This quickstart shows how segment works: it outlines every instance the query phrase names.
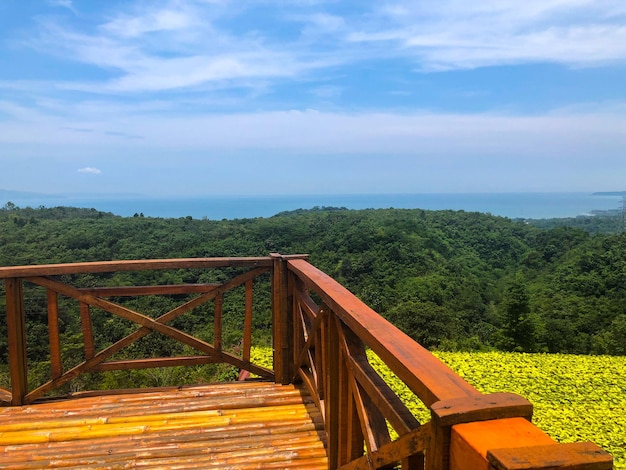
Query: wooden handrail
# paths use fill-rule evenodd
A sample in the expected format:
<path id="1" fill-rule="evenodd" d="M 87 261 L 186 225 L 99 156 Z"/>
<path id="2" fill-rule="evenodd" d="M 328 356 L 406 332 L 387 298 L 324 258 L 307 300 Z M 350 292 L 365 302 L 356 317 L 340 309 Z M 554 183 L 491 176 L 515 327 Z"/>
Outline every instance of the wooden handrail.
<path id="1" fill-rule="evenodd" d="M 330 469 L 374 469 L 396 467 L 435 470 L 509 470 L 570 469 L 603 470 L 612 469 L 612 457 L 594 444 L 560 445 L 531 423 L 532 405 L 522 397 L 508 393 L 483 395 L 430 353 L 362 302 L 336 281 L 304 260 L 284 260 L 291 277 L 288 282 L 293 329 L 291 359 L 292 377 L 303 381 L 317 400 L 325 421 Z M 370 365 L 364 351 L 370 348 L 415 394 L 431 411 L 431 421 L 420 425 Z M 393 441 L 388 431 L 389 425 L 400 436 Z M 312 299 L 312 293 L 322 301 L 318 307 Z"/>
<path id="2" fill-rule="evenodd" d="M 479 395 L 477 391 L 450 368 L 435 357 L 428 351 L 361 301 L 343 286 L 324 273 L 304 260 L 293 260 L 288 262 L 289 270 L 297 275 L 304 282 L 306 286 L 316 292 L 344 323 L 362 339 L 390 368 L 426 405 L 431 405 L 437 401 Z"/>
<path id="3" fill-rule="evenodd" d="M 0 267 L 0 279 L 73 274 L 155 270 L 180 269 L 198 269 L 232 267 L 272 267 L 272 257 L 224 257 L 222 258 L 193 258 L 171 259 L 103 261 L 78 263 L 56 264 L 25 266 L 16 266 Z"/>

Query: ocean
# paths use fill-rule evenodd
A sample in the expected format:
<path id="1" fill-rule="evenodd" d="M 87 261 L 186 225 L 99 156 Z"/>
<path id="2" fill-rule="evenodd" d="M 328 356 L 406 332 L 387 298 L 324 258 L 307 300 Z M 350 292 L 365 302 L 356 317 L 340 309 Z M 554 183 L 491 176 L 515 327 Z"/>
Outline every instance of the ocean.
<path id="1" fill-rule="evenodd" d="M 126 197 L 50 196 L 39 195 L 10 199 L 18 207 L 45 207 L 66 206 L 92 208 L 122 216 L 131 216 L 142 213 L 147 217 L 174 218 L 190 216 L 195 219 L 207 218 L 212 220 L 269 217 L 285 211 L 318 207 L 344 207 L 349 209 L 386 208 L 476 211 L 511 218 L 537 219 L 574 217 L 589 214 L 595 211 L 620 210 L 622 202 L 622 196 L 596 195 L 589 193 L 487 193 L 443 194 L 369 194 L 347 195 L 215 196 L 180 198 L 175 197 L 159 198 L 130 196 Z"/>

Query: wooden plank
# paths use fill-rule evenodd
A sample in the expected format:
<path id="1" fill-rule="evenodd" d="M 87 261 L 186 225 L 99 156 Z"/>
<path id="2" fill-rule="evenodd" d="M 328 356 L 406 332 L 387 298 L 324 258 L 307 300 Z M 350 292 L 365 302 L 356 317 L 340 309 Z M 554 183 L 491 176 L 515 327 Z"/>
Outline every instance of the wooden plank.
<path id="1" fill-rule="evenodd" d="M 156 295 L 176 295 L 202 293 L 207 293 L 221 286 L 218 284 L 181 284 L 179 285 L 165 285 L 143 286 L 96 287 L 86 288 L 79 288 L 81 292 L 102 297 L 109 297 L 113 296 L 118 297 Z"/>
<path id="2" fill-rule="evenodd" d="M 48 320 L 48 329 L 50 350 L 51 372 L 51 376 L 54 380 L 62 375 L 62 367 L 61 350 L 59 330 L 58 299 L 57 293 L 48 289 L 47 294 Z"/>
<path id="3" fill-rule="evenodd" d="M 370 397 L 376 406 L 390 423 L 393 428 L 401 435 L 419 427 L 420 423 L 401 400 L 378 374 L 369 363 L 362 360 L 358 360 L 354 359 L 348 363 L 355 378 L 358 383 Z"/>
<path id="4" fill-rule="evenodd" d="M 365 446 L 365 439 L 361 425 L 354 396 L 352 393 L 348 393 L 347 414 L 347 419 L 348 423 L 347 436 L 346 463 L 357 459 L 363 455 Z"/>
<path id="5" fill-rule="evenodd" d="M 10 390 L 5 390 L 7 389 L 0 388 L 0 406 L 10 405 L 12 400 L 12 395 Z"/>
<path id="6" fill-rule="evenodd" d="M 467 396 L 474 396 L 480 393 L 460 377 L 449 367 L 437 359 L 428 351 L 357 298 L 344 287 L 324 273 L 303 260 L 289 260 L 288 266 L 306 285 L 320 296 L 351 330 L 355 332 L 426 405 L 430 406 L 437 401 Z"/>
<path id="7" fill-rule="evenodd" d="M 313 398 L 318 408 L 323 415 L 325 415 L 324 403 L 320 399 L 319 395 L 317 392 L 317 384 L 316 384 L 313 376 L 310 372 L 300 369 L 298 372 L 298 378 L 301 383 L 306 387 L 306 389 Z"/>
<path id="8" fill-rule="evenodd" d="M 88 304 L 80 302 L 80 309 L 81 327 L 83 339 L 84 347 L 85 359 L 88 360 L 93 358 L 95 354 L 95 348 L 93 334 L 93 328 L 91 319 L 90 308 Z"/>
<path id="9" fill-rule="evenodd" d="M 349 362 L 366 360 L 366 355 L 363 343 L 351 331 L 347 329 L 339 319 L 335 316 L 335 322 L 339 337 L 341 356 L 341 366 L 345 369 L 348 376 L 347 381 L 348 386 L 344 393 L 350 393 L 354 401 L 368 453 L 374 452 L 384 445 L 390 442 L 390 437 L 385 417 L 370 396 L 363 389 L 356 380 L 350 369 L 346 366 Z M 341 429 L 342 432 L 346 432 L 346 429 Z"/>
<path id="10" fill-rule="evenodd" d="M 459 424 L 452 426 L 450 441 L 450 470 L 461 470 L 469 468 L 480 470 L 489 470 L 489 463 L 487 459 L 487 451 L 491 449 L 522 447 L 544 445 L 558 445 L 552 438 L 524 418 L 519 417 Z"/>
<path id="11" fill-rule="evenodd" d="M 350 417 L 351 395 L 350 385 L 351 379 L 349 372 L 345 366 L 345 351 L 340 348 L 339 353 L 339 389 L 338 393 L 339 403 L 339 415 L 338 419 L 339 423 L 338 448 L 338 460 L 340 465 L 351 460 L 349 453 L 350 447 L 350 433 L 353 428 L 354 422 L 350 422 Z"/>
<path id="12" fill-rule="evenodd" d="M 310 351 L 313 346 L 314 348 L 314 341 L 318 339 L 317 331 L 321 328 L 322 322 L 326 314 L 326 310 L 320 309 L 319 314 L 315 318 L 311 327 L 306 343 L 301 347 L 297 343 L 294 347 L 297 345 L 299 348 L 299 354 L 297 349 L 296 352 L 298 355 L 296 360 L 294 363 L 294 369 L 297 371 L 304 364 L 307 357 L 309 357 Z"/>
<path id="13" fill-rule="evenodd" d="M 109 261 L 42 265 L 30 266 L 0 267 L 0 279 L 15 277 L 32 277 L 87 273 L 97 273 L 131 271 L 176 269 L 189 269 L 235 267 L 271 267 L 273 261 L 271 257 L 224 257 L 222 258 L 193 258 L 171 259 Z"/>
<path id="14" fill-rule="evenodd" d="M 533 413 L 533 405 L 526 399 L 516 394 L 510 393 L 492 393 L 494 394 L 483 395 L 472 397 L 467 397 L 438 402 L 432 405 L 431 412 L 436 425 L 444 427 L 463 423 L 496 419 L 516 417 L 523 417 L 530 421 Z"/>
<path id="15" fill-rule="evenodd" d="M 308 318 L 312 319 L 316 317 L 319 310 L 319 306 L 315 303 L 307 291 L 305 290 L 304 285 L 300 280 L 297 280 L 295 290 L 295 295 L 298 300 L 298 302 L 303 310 L 307 315 Z"/>
<path id="16" fill-rule="evenodd" d="M 321 428 L 321 416 L 315 407 L 302 401 L 309 397 L 292 386 L 280 386 L 270 383 L 233 383 L 222 385 L 196 386 L 182 389 L 170 388 L 144 393 L 89 397 L 7 409 L 14 417 L 0 427 L 0 442 L 8 445 L 0 445 L 0 459 L 3 467 L 19 469 L 32 468 L 118 468 L 152 466 L 171 469 L 216 468 L 285 468 L 327 469 L 328 465 Z M 31 418 L 40 415 L 37 410 L 49 410 L 60 407 L 57 417 L 42 421 Z M 219 397 L 207 410 L 197 410 L 202 402 L 198 397 Z M 255 406 L 248 398 L 263 399 L 272 394 L 272 405 Z M 228 397 L 234 393 L 238 397 L 235 403 Z M 133 403 L 139 403 L 143 407 L 132 409 Z"/>
<path id="17" fill-rule="evenodd" d="M 283 331 L 284 327 L 283 318 L 283 308 L 284 298 L 283 283 L 284 271 L 281 267 L 283 263 L 281 256 L 277 253 L 270 254 L 273 262 L 271 291 L 272 303 L 273 361 L 273 365 L 277 382 L 284 383 L 289 380 L 284 376 L 285 368 L 284 364 L 286 360 L 285 347 L 283 339 Z"/>
<path id="18" fill-rule="evenodd" d="M 293 302 L 292 311 L 294 316 L 293 327 L 293 341 L 294 353 L 293 376 L 291 380 L 293 382 L 296 377 L 297 377 L 298 371 L 307 357 L 308 350 L 305 346 L 307 340 L 310 336 L 309 325 L 305 318 L 297 294 L 293 296 Z M 295 288 L 297 292 L 297 286 Z"/>
<path id="19" fill-rule="evenodd" d="M 6 310 L 7 320 L 8 348 L 9 362 L 11 383 L 12 405 L 20 405 L 24 403 L 25 397 L 28 392 L 26 346 L 25 316 L 22 280 L 8 277 L 5 281 Z"/>
<path id="20" fill-rule="evenodd" d="M 420 426 L 420 424 L 402 401 L 373 368 L 370 364 L 362 344 L 353 332 L 346 329 L 344 333 L 345 339 L 344 347 L 350 351 L 347 363 L 356 381 L 376 407 L 385 417 L 400 436 Z"/>
<path id="21" fill-rule="evenodd" d="M 367 450 L 368 453 L 375 452 L 391 441 L 384 416 L 374 405 L 368 395 L 364 393 L 360 386 L 356 383 L 352 382 L 351 391 L 354 399 L 356 408 L 361 425 L 361 429 L 364 437 Z"/>
<path id="22" fill-rule="evenodd" d="M 289 384 L 295 371 L 294 362 L 295 358 L 294 341 L 293 333 L 296 313 L 294 310 L 295 301 L 294 300 L 294 285 L 295 279 L 293 275 L 287 271 L 286 262 L 281 265 L 284 272 L 284 282 L 283 287 L 285 290 L 283 317 L 284 326 L 283 331 L 284 344 L 286 356 L 286 363 L 284 364 L 285 382 Z"/>
<path id="23" fill-rule="evenodd" d="M 497 470 L 611 470 L 613 466 L 613 459 L 611 455 L 594 444 L 589 442 L 553 445 L 488 450 L 488 462 Z"/>
<path id="24" fill-rule="evenodd" d="M 451 427 L 458 424 L 506 418 L 522 417 L 530 422 L 533 411 L 532 403 L 518 395 L 510 393 L 495 393 L 495 394 L 456 398 L 434 403 L 431 408 L 431 414 L 434 433 L 432 443 L 435 448 L 431 449 L 430 464 L 433 468 L 446 467 L 450 458 L 451 434 Z"/>
<path id="25" fill-rule="evenodd" d="M 322 322 L 320 328 L 316 330 L 315 334 L 317 337 L 315 342 L 316 346 L 314 351 L 310 356 L 312 366 L 318 387 L 317 394 L 321 400 L 325 400 L 327 393 L 327 389 L 328 351 L 328 326 L 330 314 L 330 310 L 326 304 L 321 305 L 319 314 L 322 318 Z"/>
<path id="26" fill-rule="evenodd" d="M 328 455 L 330 468 L 337 468 L 339 465 L 340 413 L 340 396 L 339 398 L 340 386 L 339 335 L 333 318 L 334 314 L 331 311 L 326 317 L 325 325 L 327 332 L 327 341 L 323 342 L 326 349 L 325 355 L 326 359 L 323 369 L 325 378 L 326 393 L 324 398 L 326 410 L 324 422 L 328 441 Z"/>
<path id="27" fill-rule="evenodd" d="M 214 304 L 214 338 L 213 347 L 216 353 L 221 353 L 222 349 L 222 329 L 223 325 L 222 321 L 223 305 L 223 295 L 219 294 L 215 299 Z"/>
<path id="28" fill-rule="evenodd" d="M 102 362 L 91 369 L 94 371 L 103 371 L 120 370 L 139 369 L 167 367 L 200 365 L 220 362 L 222 357 L 218 358 L 213 356 L 204 355 L 200 356 L 188 356 L 160 358 L 153 358 Z"/>
<path id="29" fill-rule="evenodd" d="M 428 448 L 430 437 L 430 427 L 428 423 L 400 437 L 396 440 L 382 447 L 376 452 L 370 453 L 341 467 L 340 470 L 369 470 L 389 467 L 396 464 L 404 459 L 423 453 Z M 468 466 L 464 470 L 472 468 Z"/>
<path id="30" fill-rule="evenodd" d="M 253 308 L 253 280 L 251 279 L 245 283 L 245 311 L 242 346 L 243 349 L 242 354 L 243 361 L 250 361 L 251 354 L 252 332 Z"/>

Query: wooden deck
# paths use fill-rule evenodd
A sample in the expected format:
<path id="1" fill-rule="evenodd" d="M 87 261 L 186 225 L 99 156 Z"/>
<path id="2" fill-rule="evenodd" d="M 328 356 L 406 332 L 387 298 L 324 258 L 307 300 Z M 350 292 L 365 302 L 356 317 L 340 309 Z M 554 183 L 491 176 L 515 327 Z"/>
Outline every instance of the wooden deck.
<path id="1" fill-rule="evenodd" d="M 106 469 L 113 468 L 158 468 L 177 469 L 218 468 L 223 469 L 286 468 L 327 469 L 328 463 L 323 436 L 322 418 L 311 397 L 301 387 L 263 382 L 239 382 L 235 383 L 144 390 L 124 391 L 117 394 L 80 394 L 64 400 L 57 399 L 21 407 L 0 407 L 0 467 L 15 469 L 54 468 Z"/>

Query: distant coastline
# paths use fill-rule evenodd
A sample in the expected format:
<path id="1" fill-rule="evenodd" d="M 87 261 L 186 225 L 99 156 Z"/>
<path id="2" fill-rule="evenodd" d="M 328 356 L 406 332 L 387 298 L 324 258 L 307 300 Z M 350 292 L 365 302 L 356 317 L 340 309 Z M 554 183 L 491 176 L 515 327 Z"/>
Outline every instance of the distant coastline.
<path id="1" fill-rule="evenodd" d="M 626 196 L 626 191 L 611 191 L 607 192 L 595 192 L 591 194 L 594 196 Z"/>
<path id="2" fill-rule="evenodd" d="M 622 194 L 608 193 L 503 193 L 375 194 L 247 196 L 151 197 L 134 194 L 116 195 L 71 194 L 53 195 L 7 191 L 0 190 L 0 207 L 9 201 L 20 207 L 50 207 L 63 206 L 95 209 L 121 216 L 143 215 L 149 217 L 168 218 L 191 217 L 197 219 L 207 218 L 212 220 L 269 217 L 282 212 L 323 207 L 335 207 L 351 209 L 387 209 L 461 210 L 469 212 L 479 212 L 516 219 L 531 219 L 564 218 L 611 213 L 621 208 Z"/>

